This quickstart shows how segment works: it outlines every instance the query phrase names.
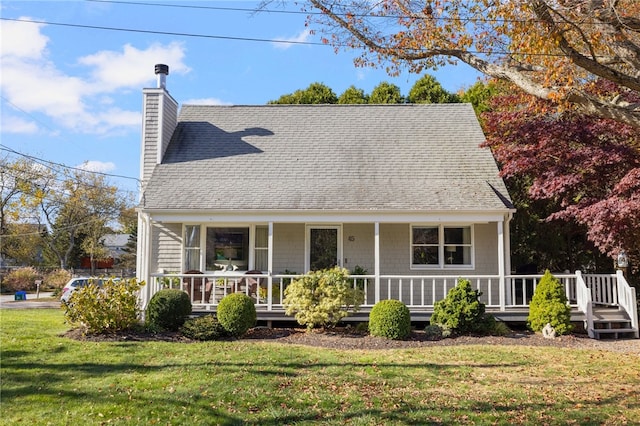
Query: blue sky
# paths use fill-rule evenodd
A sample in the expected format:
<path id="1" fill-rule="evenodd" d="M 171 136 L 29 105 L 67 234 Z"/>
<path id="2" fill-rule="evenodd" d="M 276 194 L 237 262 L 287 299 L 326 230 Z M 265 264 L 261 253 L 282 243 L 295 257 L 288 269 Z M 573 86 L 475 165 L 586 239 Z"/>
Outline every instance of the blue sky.
<path id="1" fill-rule="evenodd" d="M 7 155 L 10 150 L 53 162 L 130 178 L 111 177 L 109 181 L 126 191 L 137 192 L 141 130 L 142 88 L 155 86 L 154 63 L 165 63 L 171 67 L 166 86 L 178 103 L 239 104 L 263 104 L 315 82 L 323 82 L 339 96 L 350 84 L 369 92 L 382 81 L 394 83 L 406 95 L 420 75 L 405 73 L 391 78 L 383 69 L 358 69 L 352 64 L 357 51 L 337 52 L 330 46 L 282 43 L 288 41 L 319 43 L 320 35 L 310 35 L 304 14 L 229 10 L 223 8 L 253 9 L 260 2 L 240 1 L 182 1 L 178 0 L 127 2 L 65 1 L 5 1 L 0 2 L 1 88 L 0 155 Z M 448 91 L 457 91 L 474 83 L 478 76 L 465 65 L 430 72 Z M 77 26 L 106 27 L 131 30 L 127 31 L 104 30 Z M 298 11 L 294 3 L 288 3 L 288 11 Z M 234 38 L 271 40 L 262 42 Z"/>

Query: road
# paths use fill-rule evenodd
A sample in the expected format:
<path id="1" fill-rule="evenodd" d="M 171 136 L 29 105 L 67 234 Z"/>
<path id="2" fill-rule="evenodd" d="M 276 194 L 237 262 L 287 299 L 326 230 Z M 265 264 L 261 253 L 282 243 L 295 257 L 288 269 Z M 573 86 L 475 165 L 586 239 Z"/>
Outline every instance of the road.
<path id="1" fill-rule="evenodd" d="M 60 308 L 60 302 L 55 299 L 51 299 L 53 293 L 49 292 L 41 292 L 38 299 L 35 293 L 31 293 L 27 294 L 27 300 L 22 300 L 16 301 L 14 294 L 6 294 L 0 295 L 0 309 L 21 309 L 44 308 Z"/>

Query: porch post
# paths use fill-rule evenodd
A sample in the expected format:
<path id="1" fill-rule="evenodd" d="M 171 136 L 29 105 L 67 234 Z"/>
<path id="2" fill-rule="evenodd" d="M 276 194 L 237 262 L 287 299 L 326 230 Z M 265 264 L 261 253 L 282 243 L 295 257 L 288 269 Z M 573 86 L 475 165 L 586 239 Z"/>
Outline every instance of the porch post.
<path id="1" fill-rule="evenodd" d="M 498 246 L 498 263 L 499 285 L 499 297 L 500 311 L 505 311 L 506 290 L 505 285 L 506 285 L 505 274 L 505 245 L 504 220 L 497 222 Z"/>
<path id="2" fill-rule="evenodd" d="M 374 263 L 375 285 L 375 303 L 380 302 L 380 224 L 376 221 L 374 225 Z"/>
<path id="3" fill-rule="evenodd" d="M 268 254 L 268 268 L 267 275 L 268 273 L 267 302 L 267 310 L 271 312 L 273 304 L 272 302 L 273 286 L 273 279 L 272 275 L 273 265 L 273 223 L 271 220 L 268 224 L 268 246 L 267 250 Z"/>
<path id="4" fill-rule="evenodd" d="M 151 296 L 151 288 L 152 284 L 150 276 L 150 268 L 149 270 L 151 255 L 150 251 L 152 246 L 151 241 L 152 236 L 149 215 L 145 213 L 139 213 L 138 219 L 139 237 L 137 248 L 136 271 L 137 279 L 140 281 L 145 281 L 146 285 L 142 289 L 140 293 L 140 306 L 144 309 Z"/>

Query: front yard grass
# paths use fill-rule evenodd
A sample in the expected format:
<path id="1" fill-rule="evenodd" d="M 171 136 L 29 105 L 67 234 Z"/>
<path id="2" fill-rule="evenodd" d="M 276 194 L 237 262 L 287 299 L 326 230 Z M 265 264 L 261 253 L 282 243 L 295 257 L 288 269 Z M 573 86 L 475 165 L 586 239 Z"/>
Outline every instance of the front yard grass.
<path id="1" fill-rule="evenodd" d="M 270 425 L 319 423 L 364 425 L 391 424 L 623 424 L 640 422 L 640 360 L 638 356 L 604 351 L 515 346 L 457 346 L 394 350 L 336 350 L 250 341 L 181 343 L 169 342 L 79 342 L 59 336 L 68 329 L 61 311 L 45 309 L 12 310 L 4 309 L 0 311 L 1 425 L 118 425 L 141 424 L 183 425 L 248 424 Z"/>

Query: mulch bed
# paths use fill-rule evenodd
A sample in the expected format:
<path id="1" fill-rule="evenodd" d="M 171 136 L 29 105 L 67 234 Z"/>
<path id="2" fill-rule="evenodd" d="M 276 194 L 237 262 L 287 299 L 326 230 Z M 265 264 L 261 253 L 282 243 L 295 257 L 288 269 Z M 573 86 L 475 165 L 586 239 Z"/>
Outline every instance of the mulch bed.
<path id="1" fill-rule="evenodd" d="M 640 356 L 640 339 L 606 340 L 596 340 L 582 334 L 574 334 L 548 339 L 539 334 L 528 331 L 515 331 L 507 336 L 461 336 L 432 341 L 423 331 L 413 331 L 407 340 L 391 340 L 358 333 L 352 328 L 348 327 L 307 331 L 301 328 L 275 328 L 257 327 L 250 330 L 240 341 L 255 342 L 273 342 L 285 344 L 295 344 L 332 349 L 353 350 L 394 349 L 465 345 L 512 345 L 605 350 L 632 354 Z M 178 332 L 151 333 L 143 331 L 132 331 L 116 334 L 84 335 L 80 329 L 73 329 L 62 335 L 76 340 L 91 341 L 161 341 L 187 343 L 195 343 Z"/>

